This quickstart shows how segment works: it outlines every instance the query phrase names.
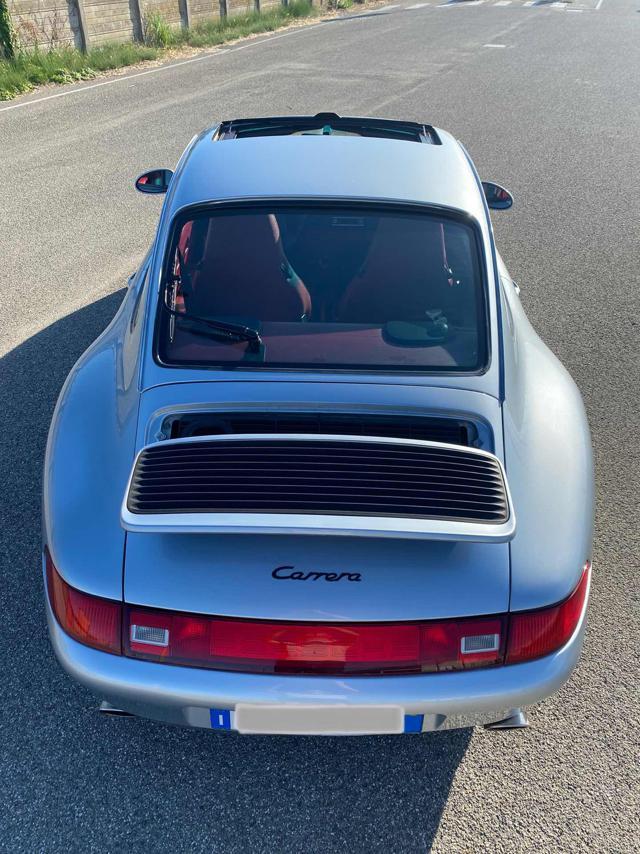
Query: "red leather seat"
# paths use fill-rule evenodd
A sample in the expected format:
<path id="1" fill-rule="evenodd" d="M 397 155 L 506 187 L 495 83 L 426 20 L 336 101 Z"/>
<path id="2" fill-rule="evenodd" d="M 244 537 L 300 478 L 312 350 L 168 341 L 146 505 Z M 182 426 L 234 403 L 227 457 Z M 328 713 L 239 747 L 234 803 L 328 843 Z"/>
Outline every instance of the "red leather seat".
<path id="1" fill-rule="evenodd" d="M 271 321 L 295 321 L 311 315 L 311 300 L 305 285 L 288 263 L 282 247 L 277 219 L 271 214 L 233 214 L 211 217 L 201 248 L 191 246 L 186 267 L 191 267 L 191 286 L 185 294 L 186 309 L 189 313 L 205 316 L 252 318 Z M 192 239 L 197 231 L 193 228 Z"/>
<path id="2" fill-rule="evenodd" d="M 338 319 L 343 322 L 382 324 L 390 320 L 413 320 L 424 319 L 428 310 L 445 309 L 451 298 L 451 290 L 444 260 L 441 225 L 423 218 L 383 217 L 380 221 L 361 271 L 348 286 L 340 303 Z"/>

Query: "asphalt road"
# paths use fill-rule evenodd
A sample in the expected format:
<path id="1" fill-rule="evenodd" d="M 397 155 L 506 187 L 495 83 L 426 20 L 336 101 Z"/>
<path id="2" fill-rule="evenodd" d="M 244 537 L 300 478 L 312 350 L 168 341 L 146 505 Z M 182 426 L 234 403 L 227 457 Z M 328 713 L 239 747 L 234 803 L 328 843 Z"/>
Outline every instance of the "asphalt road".
<path id="1" fill-rule="evenodd" d="M 639 355 L 640 19 L 638 0 L 590 0 L 565 6 L 486 3 L 406 9 L 411 0 L 393 8 L 259 39 L 150 73 L 129 72 L 106 83 L 44 90 L 0 107 L 0 384 L 0 531 L 0 851 L 27 851 L 418 852 L 640 851 L 638 633 L 640 626 L 638 505 Z M 68 680 L 56 665 L 47 642 L 39 573 L 41 468 L 46 432 L 55 399 L 69 367 L 115 312 L 125 282 L 151 240 L 159 202 L 134 194 L 132 180 L 143 168 L 173 164 L 194 131 L 220 117 L 322 110 L 426 120 L 453 131 L 467 146 L 484 176 L 505 182 L 518 200 L 511 212 L 494 217 L 499 243 L 534 325 L 575 376 L 586 400 L 595 445 L 598 482 L 594 585 L 587 642 L 582 662 L 565 690 L 532 711 L 530 730 L 508 734 L 466 730 L 420 737 L 340 739 L 250 738 L 174 729 L 138 720 L 101 719 L 91 696 Z"/>

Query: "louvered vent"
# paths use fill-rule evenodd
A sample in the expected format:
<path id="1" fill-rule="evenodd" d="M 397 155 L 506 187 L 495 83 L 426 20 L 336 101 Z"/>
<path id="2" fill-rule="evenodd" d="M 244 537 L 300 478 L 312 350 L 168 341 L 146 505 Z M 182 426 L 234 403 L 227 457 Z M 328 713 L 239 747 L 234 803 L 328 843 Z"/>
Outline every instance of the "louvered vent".
<path id="1" fill-rule="evenodd" d="M 423 442 L 378 439 L 362 440 L 328 436 L 314 437 L 282 436 L 223 436 L 202 440 L 175 440 L 151 445 L 141 451 L 135 466 L 126 503 L 130 514 L 297 514 L 399 517 L 499 525 L 509 520 L 509 504 L 501 466 L 493 455 L 459 447 Z"/>

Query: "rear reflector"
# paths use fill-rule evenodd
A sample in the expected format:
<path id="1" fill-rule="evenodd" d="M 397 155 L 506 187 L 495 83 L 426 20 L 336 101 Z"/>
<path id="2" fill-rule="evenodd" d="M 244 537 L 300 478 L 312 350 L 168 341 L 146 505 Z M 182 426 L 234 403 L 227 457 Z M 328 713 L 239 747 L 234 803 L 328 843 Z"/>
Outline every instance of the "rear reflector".
<path id="1" fill-rule="evenodd" d="M 571 595 L 558 605 L 549 608 L 528 612 L 511 614 L 506 663 L 516 663 L 543 657 L 564 646 L 569 640 L 578 626 L 586 605 L 590 581 L 591 565 L 588 561 L 584 567 L 581 579 Z"/>
<path id="2" fill-rule="evenodd" d="M 496 634 L 484 634 L 482 635 L 466 636 L 462 638 L 461 649 L 463 655 L 467 655 L 479 652 L 491 652 L 499 649 L 500 635 Z"/>
<path id="3" fill-rule="evenodd" d="M 69 586 L 57 572 L 48 550 L 45 550 L 45 556 L 48 596 L 54 614 L 62 629 L 73 638 L 86 645 L 112 653 L 121 654 L 121 603 L 89 595 Z"/>
<path id="4" fill-rule="evenodd" d="M 131 638 L 132 642 L 137 642 L 149 645 L 163 647 L 168 647 L 169 643 L 169 631 L 165 629 L 147 626 L 131 625 Z"/>
<path id="5" fill-rule="evenodd" d="M 272 673 L 376 674 L 391 672 L 411 673 L 454 670 L 499 664 L 504 658 L 500 639 L 504 636 L 502 618 L 450 620 L 426 623 L 374 624 L 332 624 L 255 621 L 188 615 L 132 607 L 127 609 L 128 626 L 126 654 L 134 657 L 210 668 Z M 160 648 L 156 640 L 144 640 L 163 636 L 168 644 Z M 484 640 L 471 650 L 466 643 L 479 638 Z"/>

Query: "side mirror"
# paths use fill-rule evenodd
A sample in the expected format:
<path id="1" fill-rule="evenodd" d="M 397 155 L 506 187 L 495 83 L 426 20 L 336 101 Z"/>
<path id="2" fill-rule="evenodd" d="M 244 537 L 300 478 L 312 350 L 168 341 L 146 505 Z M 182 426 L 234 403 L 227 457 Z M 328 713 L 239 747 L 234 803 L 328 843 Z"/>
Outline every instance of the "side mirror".
<path id="1" fill-rule="evenodd" d="M 496 183 L 483 181 L 482 185 L 489 209 L 504 210 L 510 208 L 513 204 L 514 199 L 510 192 Z"/>
<path id="2" fill-rule="evenodd" d="M 161 194 L 166 193 L 171 179 L 173 175 L 172 171 L 168 169 L 154 169 L 144 173 L 137 178 L 135 183 L 135 187 L 139 192 L 151 194 Z"/>

